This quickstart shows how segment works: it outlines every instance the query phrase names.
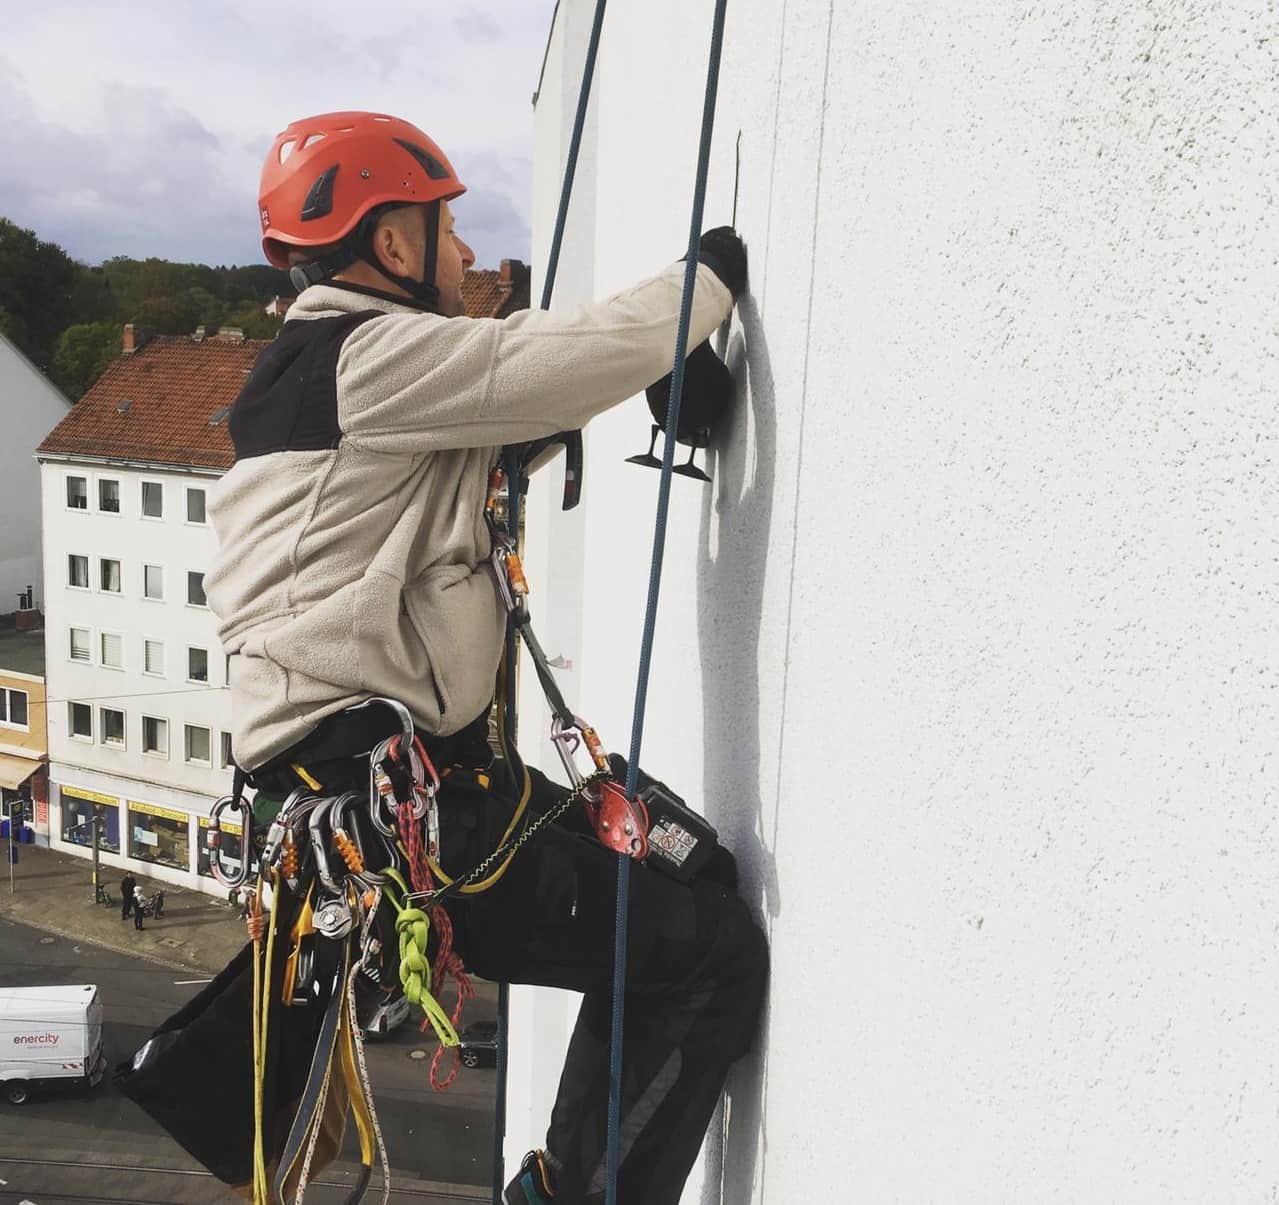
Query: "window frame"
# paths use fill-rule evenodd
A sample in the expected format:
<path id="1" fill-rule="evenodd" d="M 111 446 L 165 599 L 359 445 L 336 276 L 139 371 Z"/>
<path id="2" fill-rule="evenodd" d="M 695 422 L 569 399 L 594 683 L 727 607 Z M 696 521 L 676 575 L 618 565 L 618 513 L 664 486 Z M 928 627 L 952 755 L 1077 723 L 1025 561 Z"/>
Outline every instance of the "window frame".
<path id="1" fill-rule="evenodd" d="M 187 575 L 186 606 L 203 610 L 208 610 L 207 595 L 203 585 L 204 571 L 195 571 L 187 569 Z M 204 598 L 203 602 L 191 602 L 192 578 L 198 578 L 200 595 Z"/>
<path id="2" fill-rule="evenodd" d="M 143 675 L 163 679 L 167 678 L 167 665 L 166 642 L 160 638 L 149 637 L 144 635 L 142 639 L 142 646 L 141 671 Z M 148 669 L 148 648 L 151 644 L 159 646 L 161 667 L 159 671 Z"/>
<path id="3" fill-rule="evenodd" d="M 3 716 L 0 720 L 0 729 L 23 732 L 30 732 L 30 692 L 18 688 L 5 686 L 0 688 L 0 695 L 3 699 Z M 27 719 L 25 723 L 19 724 L 11 719 L 12 711 L 12 695 L 23 695 Z"/>
<path id="4" fill-rule="evenodd" d="M 208 767 L 212 767 L 213 730 L 206 726 L 184 723 L 183 762 L 187 764 Z M 206 740 L 207 757 L 202 758 L 193 756 L 191 750 L 191 733 L 204 733 Z"/>
<path id="5" fill-rule="evenodd" d="M 142 755 L 169 760 L 170 743 L 169 738 L 169 720 L 165 717 L 160 717 L 143 714 L 141 718 L 141 743 L 140 747 Z M 147 721 L 152 721 L 162 726 L 164 735 L 163 750 L 157 749 L 148 749 L 146 745 L 147 739 Z"/>
<path id="6" fill-rule="evenodd" d="M 142 599 L 149 601 L 165 601 L 165 577 L 163 565 L 144 562 L 142 580 Z M 149 570 L 155 570 L 159 572 L 160 590 L 159 595 L 152 595 L 147 592 L 148 587 L 147 576 Z"/>
<path id="7" fill-rule="evenodd" d="M 65 473 L 64 478 L 64 510 L 88 513 L 89 479 L 88 475 Z M 79 481 L 83 483 L 84 493 L 82 494 L 84 506 L 73 506 L 70 501 L 70 485 L 72 481 Z"/>
<path id="8" fill-rule="evenodd" d="M 67 657 L 69 663 L 93 665 L 93 632 L 91 628 L 74 625 L 68 625 L 68 634 Z M 84 633 L 85 639 L 85 654 L 82 658 L 75 655 L 75 636 L 77 632 Z"/>
<path id="9" fill-rule="evenodd" d="M 225 730 L 219 730 L 219 768 L 225 770 L 234 768 L 232 741 L 232 733 Z"/>
<path id="10" fill-rule="evenodd" d="M 98 665 L 102 668 L 106 668 L 118 671 L 123 671 L 125 667 L 125 637 L 123 633 L 109 630 L 98 630 L 97 635 Z M 118 639 L 120 653 L 118 662 L 114 664 L 106 662 L 105 655 L 104 642 L 107 637 L 114 637 Z"/>
<path id="11" fill-rule="evenodd" d="M 67 589 L 91 591 L 91 575 L 90 556 L 86 554 L 77 554 L 67 553 Z M 72 579 L 72 563 L 76 560 L 83 561 L 85 569 L 84 585 L 76 585 Z"/>
<path id="12" fill-rule="evenodd" d="M 210 663 L 209 650 L 204 646 L 195 646 L 187 645 L 187 674 L 186 681 L 193 684 L 210 685 Z M 204 678 L 194 677 L 191 672 L 191 654 L 196 652 L 204 654 L 205 664 Z"/>
<path id="13" fill-rule="evenodd" d="M 104 476 L 97 476 L 95 480 L 97 488 L 97 502 L 96 513 L 103 514 L 110 514 L 118 516 L 122 514 L 123 494 L 121 479 Z M 114 485 L 116 493 L 115 501 L 116 505 L 114 510 L 103 505 L 103 486 Z"/>
<path id="14" fill-rule="evenodd" d="M 104 557 L 100 556 L 97 558 L 99 569 L 97 580 L 98 584 L 96 588 L 98 593 L 107 594 L 115 596 L 123 596 L 124 592 L 123 585 L 123 561 L 118 557 Z M 103 569 L 106 564 L 114 564 L 118 567 L 120 588 L 116 590 L 112 590 L 103 585 Z"/>
<path id="15" fill-rule="evenodd" d="M 143 478 L 140 482 L 139 501 L 139 518 L 152 522 L 162 522 L 164 518 L 164 481 Z M 145 512 L 147 486 L 154 486 L 159 490 L 160 504 L 160 513 L 156 515 L 150 515 Z"/>
<path id="16" fill-rule="evenodd" d="M 123 750 L 127 749 L 127 714 L 123 709 L 115 707 L 108 707 L 100 705 L 98 709 L 98 743 L 106 747 Z M 108 713 L 120 716 L 121 735 L 119 741 L 108 739 L 106 733 L 106 724 L 104 716 Z"/>
<path id="17" fill-rule="evenodd" d="M 69 739 L 90 744 L 94 743 L 93 707 L 90 703 L 68 700 L 68 724 L 67 729 Z M 88 716 L 88 734 L 78 733 L 75 729 L 75 711 L 77 707 L 84 708 Z"/>
<path id="18" fill-rule="evenodd" d="M 185 491 L 184 521 L 186 525 L 201 527 L 208 527 L 207 506 L 207 488 L 187 485 Z M 190 498 L 193 493 L 201 494 L 201 511 L 204 517 L 199 520 L 190 519 Z"/>

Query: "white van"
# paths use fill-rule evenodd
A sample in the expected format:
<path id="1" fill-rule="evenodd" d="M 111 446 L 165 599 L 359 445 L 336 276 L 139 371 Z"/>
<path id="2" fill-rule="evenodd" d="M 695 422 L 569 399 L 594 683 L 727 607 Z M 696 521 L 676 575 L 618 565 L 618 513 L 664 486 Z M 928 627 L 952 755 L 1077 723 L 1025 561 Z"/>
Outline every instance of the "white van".
<path id="1" fill-rule="evenodd" d="M 0 988 L 0 1090 L 9 1102 L 16 1105 L 26 1102 L 31 1087 L 56 1082 L 69 1086 L 77 1082 L 92 1088 L 101 1081 L 106 1066 L 102 1048 L 102 1008 L 96 985 L 65 986 Z"/>

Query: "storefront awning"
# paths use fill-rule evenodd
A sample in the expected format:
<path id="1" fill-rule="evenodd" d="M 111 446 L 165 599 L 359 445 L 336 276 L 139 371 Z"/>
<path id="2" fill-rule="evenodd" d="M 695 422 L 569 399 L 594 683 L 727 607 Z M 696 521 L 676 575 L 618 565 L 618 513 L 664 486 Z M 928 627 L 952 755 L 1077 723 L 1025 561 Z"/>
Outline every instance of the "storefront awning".
<path id="1" fill-rule="evenodd" d="M 0 787 L 11 789 L 16 789 L 24 783 L 41 765 L 40 761 L 7 754 L 0 754 Z"/>

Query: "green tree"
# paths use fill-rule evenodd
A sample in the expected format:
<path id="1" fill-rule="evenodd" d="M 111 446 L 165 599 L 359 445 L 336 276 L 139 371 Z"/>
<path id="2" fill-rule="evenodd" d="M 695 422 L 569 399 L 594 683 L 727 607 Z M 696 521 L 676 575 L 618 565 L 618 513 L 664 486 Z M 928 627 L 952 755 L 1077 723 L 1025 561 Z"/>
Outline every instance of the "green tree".
<path id="1" fill-rule="evenodd" d="M 248 339 L 274 339 L 278 333 L 283 320 L 266 314 L 262 303 L 251 301 L 231 311 L 224 320 L 223 325 L 241 329 Z"/>
<path id="2" fill-rule="evenodd" d="M 121 354 L 121 327 L 111 321 L 70 325 L 58 337 L 49 375 L 56 385 L 73 401 L 81 397 L 115 358 Z"/>
<path id="3" fill-rule="evenodd" d="M 32 231 L 0 217 L 0 308 L 8 313 L 7 329 L 15 342 L 38 367 L 47 371 L 58 333 L 74 319 L 73 301 L 77 279 L 83 269 L 56 243 L 40 241 Z"/>

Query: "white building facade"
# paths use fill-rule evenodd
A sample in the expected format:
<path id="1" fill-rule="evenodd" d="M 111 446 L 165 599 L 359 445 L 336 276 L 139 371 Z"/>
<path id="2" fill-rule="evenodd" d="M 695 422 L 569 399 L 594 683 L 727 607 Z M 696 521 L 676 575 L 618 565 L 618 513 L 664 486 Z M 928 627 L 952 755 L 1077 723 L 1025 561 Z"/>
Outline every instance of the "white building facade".
<path id="1" fill-rule="evenodd" d="M 4 507 L 4 523 L 0 527 L 0 615 L 23 609 L 41 609 L 42 573 L 40 558 L 40 487 L 38 470 L 33 458 L 35 449 L 46 433 L 66 415 L 71 403 L 10 340 L 0 333 L 0 421 L 3 425 L 3 437 L 0 441 L 0 492 Z"/>
<path id="2" fill-rule="evenodd" d="M 52 846 L 84 851 L 90 840 L 89 818 L 99 809 L 103 820 L 103 861 L 109 865 L 127 865 L 167 881 L 214 890 L 203 856 L 205 823 L 212 802 L 227 791 L 230 772 L 230 705 L 224 660 L 203 592 L 202 576 L 213 556 L 214 538 L 206 516 L 206 496 L 218 473 L 161 466 L 46 457 L 42 464 L 46 570 L 46 637 Z"/>
<path id="3" fill-rule="evenodd" d="M 1269 5 L 921 6 L 731 2 L 705 226 L 735 221 L 749 245 L 751 286 L 719 344 L 739 382 L 737 412 L 709 455 L 713 486 L 675 479 L 644 764 L 704 808 L 740 861 L 743 892 L 771 937 L 772 999 L 756 1052 L 739 1066 L 684 1202 L 1143 1203 L 1269 1201 L 1279 1182 L 1272 1132 L 1279 1084 L 1269 1053 L 1276 1021 L 1275 668 L 1279 238 L 1267 165 L 1279 152 L 1274 106 L 1279 19 Z M 712 3 L 610 6 L 555 304 L 608 294 L 678 258 L 687 236 Z M 638 399 L 590 425 L 581 512 L 559 515 L 554 480 L 535 482 L 528 512 L 530 600 L 548 654 L 565 658 L 564 692 L 615 749 L 627 746 L 657 474 L 620 463 L 647 443 L 648 415 Z M 534 264 L 545 262 L 593 3 L 560 0 L 536 105 Z M 540 1142 L 575 1002 L 555 992 L 514 992 L 508 1160 Z M 525 674 L 520 743 L 553 769 L 536 682 Z"/>

